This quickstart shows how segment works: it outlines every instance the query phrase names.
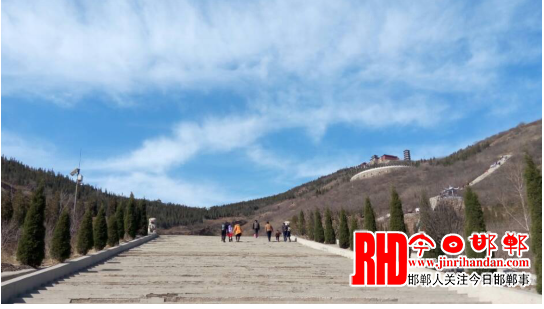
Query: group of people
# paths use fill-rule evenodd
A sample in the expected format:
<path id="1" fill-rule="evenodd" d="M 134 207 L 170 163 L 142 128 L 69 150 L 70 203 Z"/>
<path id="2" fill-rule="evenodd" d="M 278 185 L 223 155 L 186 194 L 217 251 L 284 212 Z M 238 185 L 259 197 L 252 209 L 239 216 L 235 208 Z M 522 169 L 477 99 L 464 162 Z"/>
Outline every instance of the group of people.
<path id="1" fill-rule="evenodd" d="M 232 223 L 226 222 L 221 225 L 221 238 L 223 242 L 226 242 L 227 235 L 230 242 L 234 241 L 232 239 L 233 233 L 238 243 L 242 234 L 242 230 L 240 224 L 236 223 L 233 228 Z M 280 230 L 276 230 L 275 236 L 278 243 L 280 241 L 280 237 L 283 233 L 284 242 L 291 241 L 291 228 L 288 220 L 282 224 L 282 233 Z M 275 231 L 271 224 L 267 220 L 265 227 L 265 231 L 267 235 L 269 243 L 271 241 L 272 233 Z M 254 230 L 254 237 L 258 239 L 260 228 L 259 220 L 255 220 L 251 228 Z"/>
<path id="2" fill-rule="evenodd" d="M 240 224 L 235 224 L 234 226 L 230 223 L 226 222 L 222 224 L 221 229 L 221 238 L 223 242 L 226 242 L 227 235 L 228 237 L 229 242 L 233 242 L 233 235 L 234 235 L 237 242 L 239 242 L 242 234 L 242 230 Z"/>

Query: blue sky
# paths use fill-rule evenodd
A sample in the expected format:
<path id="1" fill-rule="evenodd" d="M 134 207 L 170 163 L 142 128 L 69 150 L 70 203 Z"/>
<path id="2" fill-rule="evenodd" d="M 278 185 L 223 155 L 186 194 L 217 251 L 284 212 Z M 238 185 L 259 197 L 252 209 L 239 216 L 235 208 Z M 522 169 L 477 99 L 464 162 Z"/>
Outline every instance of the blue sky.
<path id="1" fill-rule="evenodd" d="M 50 168 L 66 174 L 77 165 L 80 148 L 83 152 L 82 169 L 86 182 L 114 192 L 197 206 L 209 206 L 275 194 L 338 169 L 367 161 L 371 155 L 387 153 L 400 156 L 403 149 L 410 149 L 415 159 L 443 156 L 500 131 L 542 118 L 542 13 L 541 1 L 311 1 L 262 1 L 17 1 L 2 1 L 2 114 L 1 153 L 36 167 Z"/>

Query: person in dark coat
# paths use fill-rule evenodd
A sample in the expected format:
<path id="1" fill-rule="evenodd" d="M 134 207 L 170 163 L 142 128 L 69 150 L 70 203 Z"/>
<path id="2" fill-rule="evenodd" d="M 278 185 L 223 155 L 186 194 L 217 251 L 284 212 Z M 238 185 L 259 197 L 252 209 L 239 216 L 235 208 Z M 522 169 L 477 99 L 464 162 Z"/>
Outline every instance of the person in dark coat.
<path id="1" fill-rule="evenodd" d="M 260 224 L 259 224 L 258 220 L 255 220 L 254 224 L 253 222 L 254 237 L 257 238 L 258 238 L 260 228 Z"/>
<path id="2" fill-rule="evenodd" d="M 228 227 L 229 224 L 226 222 L 221 225 L 221 238 L 222 242 L 226 242 L 226 238 Z"/>

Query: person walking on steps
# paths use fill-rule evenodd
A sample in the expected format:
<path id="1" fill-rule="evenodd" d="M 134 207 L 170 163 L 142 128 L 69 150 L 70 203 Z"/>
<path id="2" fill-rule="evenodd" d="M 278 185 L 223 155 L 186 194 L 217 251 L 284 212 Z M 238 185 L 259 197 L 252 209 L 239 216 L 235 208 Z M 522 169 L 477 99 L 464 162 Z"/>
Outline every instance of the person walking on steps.
<path id="1" fill-rule="evenodd" d="M 239 242 L 242 234 L 242 230 L 240 224 L 238 223 L 234 226 L 234 230 L 233 230 L 236 240 L 236 242 Z"/>
<path id="2" fill-rule="evenodd" d="M 290 225 L 287 225 L 287 237 L 289 242 L 291 242 L 291 229 Z"/>
<path id="3" fill-rule="evenodd" d="M 225 222 L 221 225 L 221 240 L 222 242 L 226 242 L 226 237 L 228 228 L 228 224 L 229 223 Z"/>
<path id="4" fill-rule="evenodd" d="M 233 227 L 231 223 L 228 223 L 227 231 L 227 235 L 229 239 L 229 242 L 232 242 L 233 240 Z"/>
<path id="5" fill-rule="evenodd" d="M 253 222 L 254 237 L 257 238 L 258 238 L 260 228 L 260 224 L 259 224 L 258 220 L 255 220 L 254 224 Z"/>
<path id="6" fill-rule="evenodd" d="M 267 234 L 268 239 L 269 243 L 271 241 L 272 231 L 273 233 L 273 228 L 269 222 L 268 220 L 265 226 L 265 230 Z"/>

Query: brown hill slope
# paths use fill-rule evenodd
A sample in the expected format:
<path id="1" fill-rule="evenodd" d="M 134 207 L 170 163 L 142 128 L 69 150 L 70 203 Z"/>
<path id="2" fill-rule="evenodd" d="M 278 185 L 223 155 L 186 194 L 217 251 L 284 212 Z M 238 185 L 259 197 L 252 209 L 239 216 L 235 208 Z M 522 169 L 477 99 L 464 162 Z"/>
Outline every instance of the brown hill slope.
<path id="1" fill-rule="evenodd" d="M 513 171 L 520 168 L 524 152 L 528 152 L 541 167 L 542 157 L 542 121 L 528 123 L 490 137 L 445 158 L 420 163 L 418 167 L 404 169 L 367 179 L 353 181 L 349 180 L 357 171 L 353 169 L 346 169 L 321 178 L 327 180 L 320 184 L 313 182 L 297 187 L 295 197 L 260 207 L 255 214 L 244 218 L 229 218 L 233 220 L 242 219 L 249 223 L 244 226 L 248 231 L 254 218 L 263 223 L 269 221 L 276 227 L 280 227 L 282 221 L 287 220 L 299 212 L 318 209 L 322 211 L 327 207 L 336 212 L 342 208 L 352 213 L 361 212 L 365 196 L 371 198 L 377 217 L 384 216 L 388 213 L 390 190 L 391 186 L 395 186 L 402 200 L 405 213 L 411 213 L 418 207 L 420 192 L 425 189 L 429 197 L 437 195 L 448 186 L 464 186 L 486 171 L 492 163 L 498 160 L 503 155 L 511 153 L 512 157 L 504 165 L 488 177 L 473 187 L 478 194 L 485 209 L 485 214 L 489 229 L 502 230 L 512 225 L 518 230 L 514 223 L 516 221 L 505 213 L 503 204 L 513 211 L 516 218 L 523 222 L 520 207 L 521 203 L 519 195 L 513 189 L 509 179 Z M 219 223 L 226 220 L 209 220 L 188 229 L 184 229 L 182 233 L 198 233 L 217 234 Z"/>

